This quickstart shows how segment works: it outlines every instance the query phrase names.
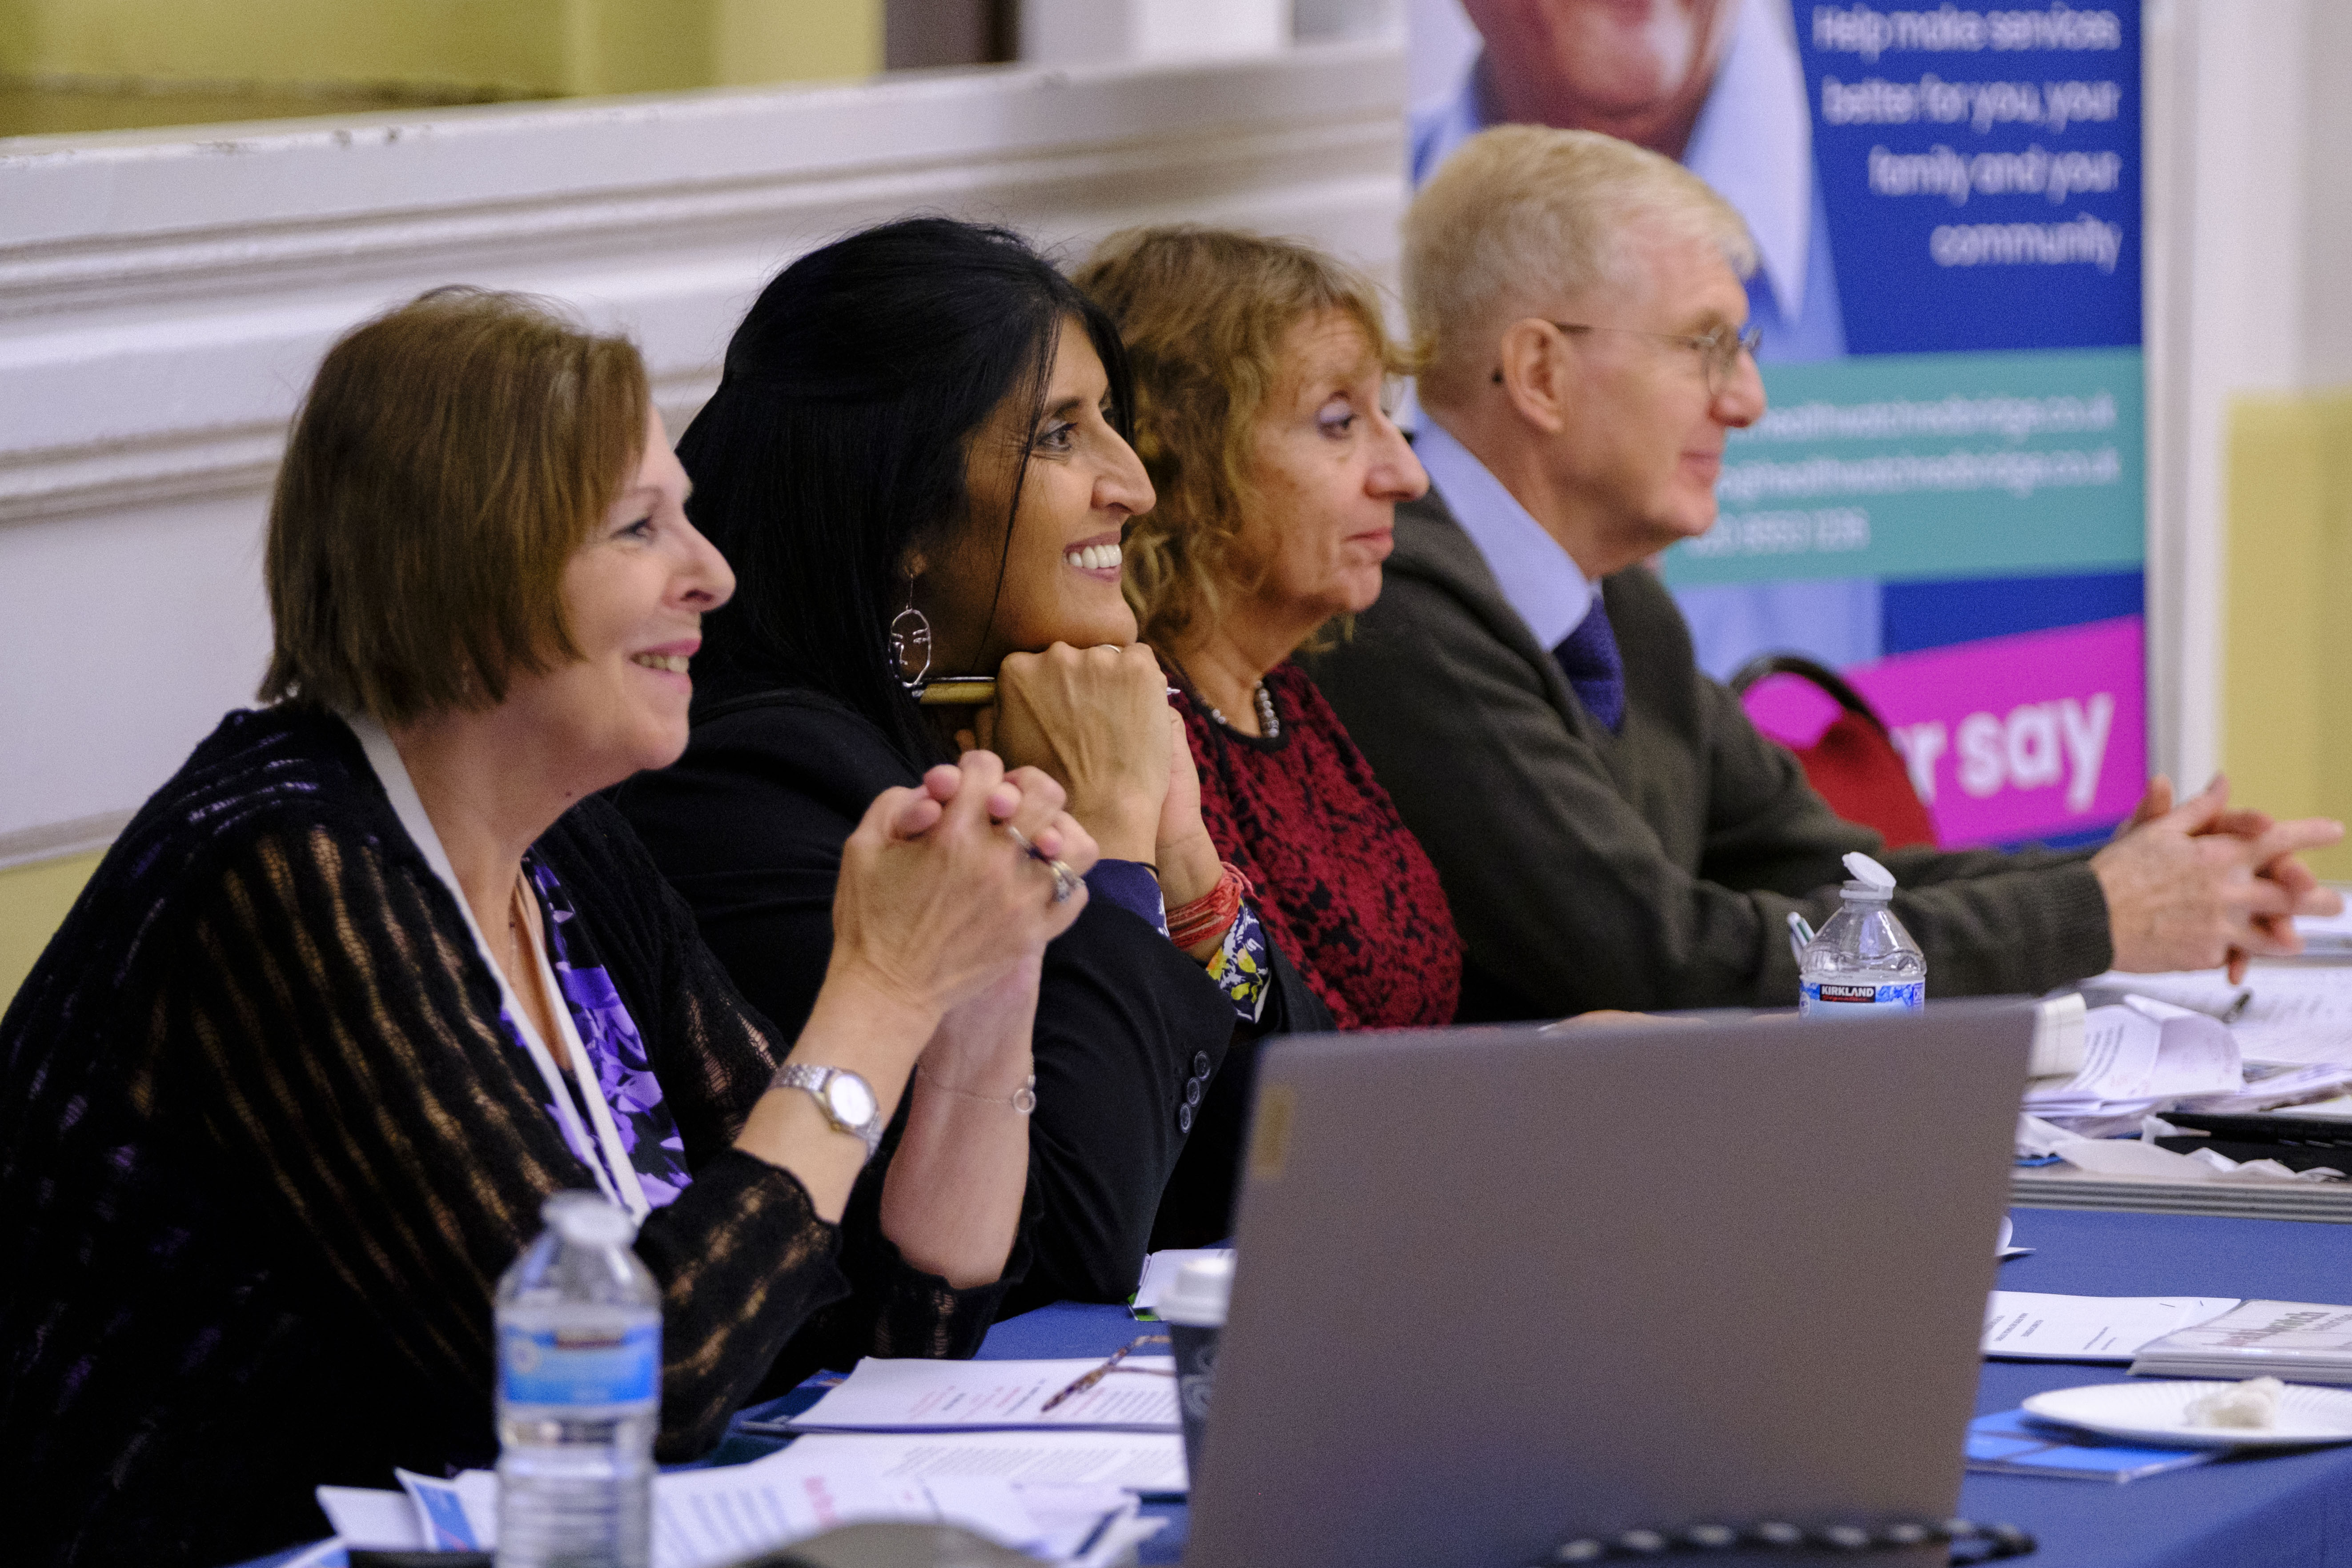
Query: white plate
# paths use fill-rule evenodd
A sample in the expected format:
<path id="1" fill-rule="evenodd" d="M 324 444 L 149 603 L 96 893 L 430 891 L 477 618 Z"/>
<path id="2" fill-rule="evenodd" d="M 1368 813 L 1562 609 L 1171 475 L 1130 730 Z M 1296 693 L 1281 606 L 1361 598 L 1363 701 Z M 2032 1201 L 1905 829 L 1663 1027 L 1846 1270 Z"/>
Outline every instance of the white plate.
<path id="1" fill-rule="evenodd" d="M 2110 1436 L 2156 1447 L 2265 1447 L 2352 1442 L 2352 1389 L 2289 1384 L 2283 1391 L 2275 1426 L 2261 1428 L 2190 1426 L 2185 1420 L 2186 1406 L 2197 1396 L 2235 1385 L 2223 1381 L 2168 1381 L 2105 1384 L 2046 1392 L 2025 1398 L 2022 1408 L 2030 1415 Z"/>

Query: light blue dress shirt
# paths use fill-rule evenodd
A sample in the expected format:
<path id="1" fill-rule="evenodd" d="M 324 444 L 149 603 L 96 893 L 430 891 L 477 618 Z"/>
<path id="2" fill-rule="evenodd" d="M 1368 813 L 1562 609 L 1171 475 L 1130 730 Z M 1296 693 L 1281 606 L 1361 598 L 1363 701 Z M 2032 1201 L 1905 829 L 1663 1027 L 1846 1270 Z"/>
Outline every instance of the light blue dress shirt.
<path id="1" fill-rule="evenodd" d="M 1584 620 L 1597 588 L 1567 552 L 1481 462 L 1426 413 L 1413 444 L 1433 487 L 1477 548 L 1496 577 L 1506 600 L 1528 626 L 1541 647 L 1555 648 Z"/>
<path id="2" fill-rule="evenodd" d="M 1758 651 L 1796 651 L 1839 668 L 1877 658 L 1882 644 L 1880 584 L 1874 578 L 1775 582 L 1682 589 L 1675 595 L 1692 636 L 1699 668 L 1722 680 Z M 1544 647 L 1554 648 L 1581 623 L 1598 586 L 1489 470 L 1424 410 L 1413 443 L 1433 486 L 1492 570 L 1506 598 Z"/>

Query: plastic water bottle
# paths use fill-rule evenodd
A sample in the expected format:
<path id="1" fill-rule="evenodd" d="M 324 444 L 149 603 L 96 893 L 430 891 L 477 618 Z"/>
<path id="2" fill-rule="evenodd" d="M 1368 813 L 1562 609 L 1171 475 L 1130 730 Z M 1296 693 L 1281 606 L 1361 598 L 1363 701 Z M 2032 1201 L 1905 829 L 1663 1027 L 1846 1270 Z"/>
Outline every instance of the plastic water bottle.
<path id="1" fill-rule="evenodd" d="M 541 1210 L 546 1227 L 502 1278 L 497 1296 L 498 1413 L 500 1437 L 498 1563 L 500 1568 L 646 1568 L 650 1562 L 653 1447 L 658 1423 L 660 1325 L 659 1288 L 632 1250 L 635 1225 L 626 1212 L 590 1192 L 564 1192 L 549 1198 Z"/>
<path id="2" fill-rule="evenodd" d="M 1915 1011 L 1924 1008 L 1926 963 L 1922 951 L 1889 907 L 1896 879 L 1871 857 L 1856 852 L 1843 858 L 1853 879 L 1844 883 L 1842 908 L 1804 947 L 1801 963 L 1801 1016 L 1837 1016 L 1864 1009 Z"/>

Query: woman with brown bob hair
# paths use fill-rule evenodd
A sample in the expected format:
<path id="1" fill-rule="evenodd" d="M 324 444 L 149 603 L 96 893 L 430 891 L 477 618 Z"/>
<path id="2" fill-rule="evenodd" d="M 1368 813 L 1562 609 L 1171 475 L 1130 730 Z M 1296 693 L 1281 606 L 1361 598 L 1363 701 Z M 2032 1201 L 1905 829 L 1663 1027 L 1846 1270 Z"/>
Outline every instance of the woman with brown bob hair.
<path id="1" fill-rule="evenodd" d="M 1344 1028 L 1448 1024 L 1458 998 L 1462 949 L 1434 869 L 1329 707 L 1291 658 L 1318 638 L 1344 635 L 1349 618 L 1375 601 L 1393 538 L 1394 505 L 1425 491 L 1427 478 L 1382 403 L 1384 379 L 1410 368 L 1387 334 L 1372 285 L 1332 258 L 1303 244 L 1224 230 L 1169 226 L 1125 231 L 1104 241 L 1075 279 L 1118 322 L 1136 384 L 1136 444 L 1160 499 L 1125 541 L 1126 588 L 1146 640 L 1159 651 L 1173 679 L 1201 782 L 1202 815 L 1218 851 L 1256 887 L 1265 925 Z"/>
<path id="2" fill-rule="evenodd" d="M 594 793 L 683 750 L 700 619 L 731 595 L 732 573 L 684 515 L 686 487 L 630 342 L 583 332 L 528 299 L 447 289 L 362 325 L 330 351 L 295 425 L 270 515 L 267 570 L 276 640 L 260 710 L 232 712 L 129 825 L 0 1023 L 0 1463 L 40 1505 L 15 1521 L 25 1561 L 218 1563 L 319 1535 L 318 1484 L 388 1485 L 395 1464 L 431 1473 L 492 1458 L 493 1290 L 559 1191 L 593 1188 L 639 1221 L 634 1247 L 662 1289 L 661 1457 L 708 1447 L 754 1391 L 859 1355 L 970 1354 L 1022 1263 L 1027 1123 L 1006 1106 L 905 1090 L 916 1060 L 946 1083 L 1025 1074 L 1039 952 L 1082 909 L 1093 847 L 1050 780 L 977 752 L 873 799 L 845 847 L 824 985 L 795 1043 L 744 1004 L 619 816 Z"/>

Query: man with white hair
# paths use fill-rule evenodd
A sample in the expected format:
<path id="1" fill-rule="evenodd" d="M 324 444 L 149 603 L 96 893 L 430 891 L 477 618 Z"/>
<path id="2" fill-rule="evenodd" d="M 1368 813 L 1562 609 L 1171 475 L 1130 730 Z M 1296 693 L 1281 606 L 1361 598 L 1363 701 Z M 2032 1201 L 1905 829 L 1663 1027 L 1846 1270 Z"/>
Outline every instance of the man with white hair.
<path id="1" fill-rule="evenodd" d="M 1930 994 L 2039 991 L 2115 967 L 2148 971 L 2201 968 L 2295 949 L 2291 914 L 2341 908 L 2294 856 L 2341 837 L 2340 824 L 2230 811 L 2221 782 L 2176 809 L 2160 779 L 2125 833 L 2095 853 L 1896 850 L 1829 811 L 1789 753 L 1758 734 L 1732 694 L 1697 670 L 1685 623 L 1645 559 L 1710 527 L 1726 435 L 1765 411 L 1742 279 L 1754 254 L 1742 221 L 1707 185 L 1666 158 L 1594 132 L 1510 125 L 1471 137 L 1423 188 L 1404 220 L 1405 303 L 1424 359 L 1419 455 L 1433 484 L 1424 500 L 1401 506 L 1383 597 L 1311 670 L 1437 866 L 1467 949 L 1464 1018 L 1533 1017 L 1593 1009 L 1792 1005 L 1799 986 L 1785 917 L 1801 910 L 1817 925 L 1835 910 L 1844 852 L 1877 855 L 1900 880 L 1895 910 L 1927 951 Z"/>

